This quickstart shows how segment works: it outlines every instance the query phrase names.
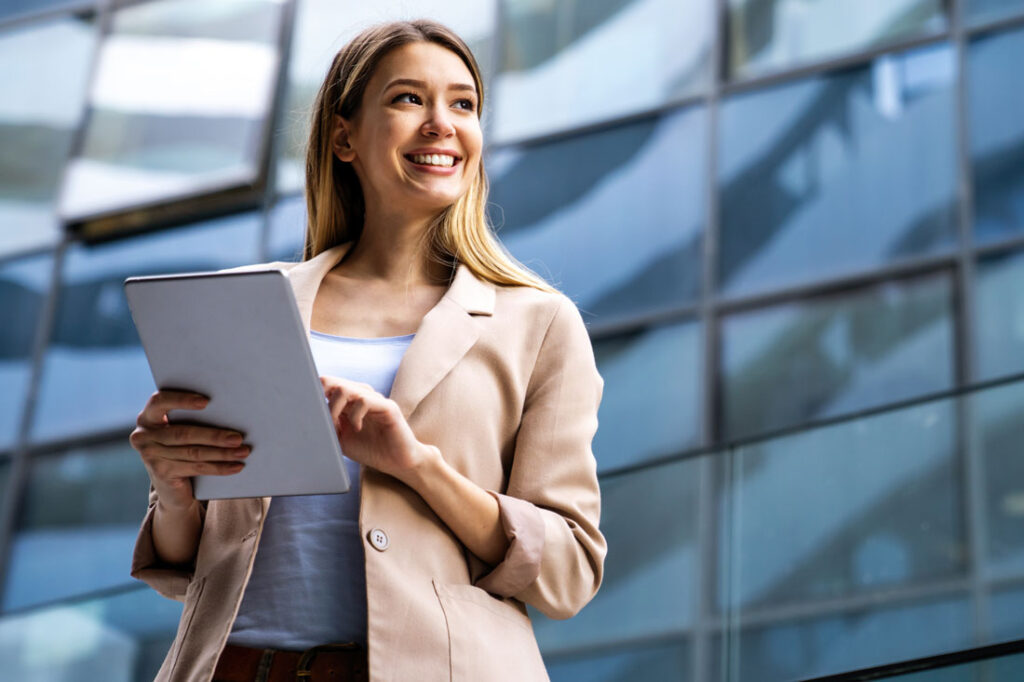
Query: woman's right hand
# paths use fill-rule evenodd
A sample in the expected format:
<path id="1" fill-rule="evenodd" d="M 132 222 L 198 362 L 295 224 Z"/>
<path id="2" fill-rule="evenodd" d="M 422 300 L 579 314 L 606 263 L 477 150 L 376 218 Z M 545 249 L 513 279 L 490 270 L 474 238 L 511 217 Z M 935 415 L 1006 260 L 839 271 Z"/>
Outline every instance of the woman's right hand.
<path id="1" fill-rule="evenodd" d="M 137 418 L 137 427 L 129 436 L 130 445 L 139 452 L 162 506 L 170 510 L 188 510 L 195 502 L 191 479 L 195 475 L 231 475 L 241 471 L 251 448 L 243 444 L 243 435 L 231 429 L 194 425 L 170 424 L 166 415 L 170 409 L 202 410 L 210 400 L 200 394 L 186 391 L 163 390 L 154 392 Z"/>

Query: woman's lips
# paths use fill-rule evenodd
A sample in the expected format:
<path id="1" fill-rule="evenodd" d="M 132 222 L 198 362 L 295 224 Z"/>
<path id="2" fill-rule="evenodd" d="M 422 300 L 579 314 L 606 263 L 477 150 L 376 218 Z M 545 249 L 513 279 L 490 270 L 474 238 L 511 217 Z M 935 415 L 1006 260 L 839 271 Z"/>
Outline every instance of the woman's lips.
<path id="1" fill-rule="evenodd" d="M 442 166 L 417 163 L 407 156 L 402 157 L 414 168 L 419 171 L 437 175 L 448 176 L 455 174 L 462 159 L 456 158 L 452 166 Z"/>

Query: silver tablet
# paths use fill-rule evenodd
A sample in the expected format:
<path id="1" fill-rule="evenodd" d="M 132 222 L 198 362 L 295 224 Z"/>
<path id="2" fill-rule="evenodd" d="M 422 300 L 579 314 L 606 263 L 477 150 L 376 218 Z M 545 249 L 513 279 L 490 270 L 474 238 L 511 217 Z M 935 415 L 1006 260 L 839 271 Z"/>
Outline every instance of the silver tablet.
<path id="1" fill-rule="evenodd" d="M 282 271 L 269 269 L 237 272 L 204 272 L 128 278 L 124 283 L 127 299 L 157 387 L 164 389 L 194 390 L 211 398 L 203 410 L 172 410 L 168 415 L 170 422 L 212 425 L 239 430 L 252 450 L 241 473 L 227 476 L 197 476 L 193 483 L 197 499 L 212 499 L 348 492 L 350 485 L 339 444 L 291 286 Z"/>

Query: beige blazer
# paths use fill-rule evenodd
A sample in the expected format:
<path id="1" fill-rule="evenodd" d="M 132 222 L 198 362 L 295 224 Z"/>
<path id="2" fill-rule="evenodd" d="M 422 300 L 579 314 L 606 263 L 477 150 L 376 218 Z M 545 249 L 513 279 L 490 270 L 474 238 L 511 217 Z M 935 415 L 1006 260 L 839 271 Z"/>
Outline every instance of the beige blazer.
<path id="1" fill-rule="evenodd" d="M 460 264 L 446 294 L 425 316 L 398 370 L 391 393 L 420 441 L 438 446 L 448 463 L 496 497 L 510 547 L 502 563 L 492 567 L 473 556 L 413 490 L 393 478 L 364 466 L 359 523 L 364 540 L 368 614 L 369 671 L 373 682 L 547 680 L 525 603 L 554 618 L 570 618 L 591 599 L 600 585 L 607 543 L 599 530 L 600 500 L 592 444 L 603 386 L 583 320 L 569 298 L 524 287 L 502 287 L 480 280 Z M 151 535 L 156 496 L 153 492 L 137 541 L 130 573 L 169 598 L 185 602 L 176 636 L 156 680 L 208 681 L 230 631 L 250 575 L 271 498 L 209 501 L 197 557 L 191 571 L 158 562 Z M 303 263 L 272 263 L 288 275 L 307 333 L 319 284 L 350 246 L 343 243 Z"/>

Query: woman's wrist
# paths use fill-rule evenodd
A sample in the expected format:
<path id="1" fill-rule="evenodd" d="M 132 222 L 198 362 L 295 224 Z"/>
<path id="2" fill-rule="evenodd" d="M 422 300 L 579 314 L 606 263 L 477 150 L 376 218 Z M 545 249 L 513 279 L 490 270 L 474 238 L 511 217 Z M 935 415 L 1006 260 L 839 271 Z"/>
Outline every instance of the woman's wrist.
<path id="1" fill-rule="evenodd" d="M 446 465 L 439 449 L 435 446 L 418 442 L 417 453 L 413 459 L 416 463 L 398 477 L 401 481 L 418 492 L 422 492 L 423 487 L 436 478 L 441 469 Z"/>

